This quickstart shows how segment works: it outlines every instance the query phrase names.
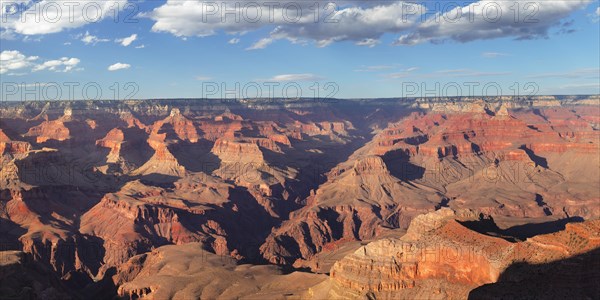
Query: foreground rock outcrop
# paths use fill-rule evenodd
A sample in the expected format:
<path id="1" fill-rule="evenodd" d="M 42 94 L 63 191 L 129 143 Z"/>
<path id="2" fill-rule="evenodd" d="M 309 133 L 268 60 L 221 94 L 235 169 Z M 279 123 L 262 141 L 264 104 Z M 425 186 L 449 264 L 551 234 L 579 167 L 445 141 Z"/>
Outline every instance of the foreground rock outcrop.
<path id="1" fill-rule="evenodd" d="M 352 254 L 335 263 L 331 271 L 331 278 L 333 285 L 331 292 L 333 296 L 354 298 L 363 295 L 374 295 L 377 299 L 384 298 L 394 299 L 403 298 L 467 298 L 470 291 L 479 286 L 490 284 L 503 280 L 510 268 L 520 265 L 541 265 L 568 259 L 582 255 L 592 255 L 598 260 L 598 254 L 585 254 L 600 248 L 600 221 L 596 220 L 580 223 L 569 223 L 564 230 L 555 233 L 539 235 L 521 242 L 512 242 L 501 236 L 493 236 L 495 232 L 481 233 L 467 227 L 493 229 L 493 220 L 470 211 L 455 212 L 447 208 L 443 208 L 435 212 L 416 217 L 411 223 L 406 235 L 397 239 L 380 239 L 360 248 Z M 593 285 L 584 285 L 587 289 L 581 291 L 580 295 L 598 295 L 598 287 Z M 523 280 L 530 280 L 524 278 L 510 278 L 517 284 Z M 479 291 L 474 293 L 486 298 L 485 294 Z M 526 276 L 527 271 L 523 271 L 521 276 Z M 589 274 L 595 273 L 590 269 Z"/>
<path id="2" fill-rule="evenodd" d="M 278 267 L 266 265 L 261 266 L 245 265 L 239 265 L 229 257 L 219 256 L 201 249 L 202 245 L 197 243 L 193 243 L 180 246 L 166 246 L 158 248 L 149 253 L 133 257 L 126 263 L 120 266 L 117 274 L 113 277 L 119 285 L 118 294 L 127 298 L 160 299 L 279 299 L 297 298 L 309 288 L 325 280 L 327 276 L 300 272 L 286 274 Z"/>

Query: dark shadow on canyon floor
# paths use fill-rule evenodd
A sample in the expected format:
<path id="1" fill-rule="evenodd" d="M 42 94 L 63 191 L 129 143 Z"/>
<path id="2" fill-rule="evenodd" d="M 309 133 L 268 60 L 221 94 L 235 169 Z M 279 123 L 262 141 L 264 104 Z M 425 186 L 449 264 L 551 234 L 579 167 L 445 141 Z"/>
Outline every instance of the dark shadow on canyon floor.
<path id="1" fill-rule="evenodd" d="M 478 287 L 470 292 L 468 299 L 600 299 L 600 247 L 589 252 L 566 259 L 536 265 L 525 263 L 516 263 L 508 267 L 500 276 L 496 283 L 488 284 Z"/>
<path id="2" fill-rule="evenodd" d="M 480 215 L 480 219 L 475 221 L 470 221 L 458 222 L 468 228 L 482 234 L 503 238 L 511 242 L 522 241 L 537 235 L 553 233 L 564 230 L 567 223 L 583 222 L 584 218 L 576 216 L 539 223 L 531 223 L 514 226 L 504 229 L 499 228 L 491 216 L 487 217 Z"/>

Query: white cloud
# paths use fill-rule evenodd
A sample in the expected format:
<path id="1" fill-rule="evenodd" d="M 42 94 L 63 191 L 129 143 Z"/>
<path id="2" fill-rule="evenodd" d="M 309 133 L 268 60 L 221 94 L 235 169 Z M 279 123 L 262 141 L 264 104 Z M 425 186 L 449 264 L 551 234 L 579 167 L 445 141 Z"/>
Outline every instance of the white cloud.
<path id="1" fill-rule="evenodd" d="M 119 39 L 117 39 L 114 41 L 121 44 L 121 45 L 126 47 L 132 44 L 137 38 L 137 34 L 132 34 L 131 36 Z"/>
<path id="2" fill-rule="evenodd" d="M 336 9 L 322 10 L 317 14 L 320 19 L 315 20 L 314 1 L 302 2 L 292 2 L 285 0 L 274 7 L 262 2 L 259 7 L 246 5 L 246 2 L 218 2 L 196 0 L 192 1 L 168 0 L 164 4 L 144 15 L 154 20 L 153 32 L 167 32 L 182 38 L 194 36 L 203 37 L 223 32 L 231 34 L 244 33 L 261 29 L 271 29 L 269 35 L 256 41 L 248 50 L 262 49 L 279 39 L 285 39 L 296 44 L 305 44 L 311 40 L 317 47 L 324 47 L 336 42 L 351 41 L 360 46 L 373 47 L 381 42 L 381 37 L 385 34 L 401 34 L 394 44 L 399 45 L 411 45 L 427 42 L 439 43 L 447 40 L 466 42 L 482 39 L 490 39 L 506 37 L 521 39 L 546 38 L 551 27 L 560 26 L 561 21 L 575 11 L 588 5 L 593 0 L 539 0 L 535 1 L 523 0 L 508 1 L 481 0 L 465 6 L 439 12 L 429 10 L 423 5 L 395 0 L 391 1 L 366 1 L 362 2 L 344 1 Z M 315 0 L 322 8 L 331 1 Z M 519 7 L 519 14 L 515 16 L 515 2 Z M 497 20 L 496 8 L 503 12 Z M 260 16 L 254 19 L 257 11 L 261 12 Z"/>
<path id="3" fill-rule="evenodd" d="M 132 66 L 130 64 L 122 63 L 116 63 L 114 64 L 109 66 L 108 69 L 110 71 L 114 71 L 126 69 L 128 69 Z"/>
<path id="4" fill-rule="evenodd" d="M 357 44 L 355 45 L 362 46 L 366 46 L 370 48 L 374 47 L 375 46 L 381 42 L 377 39 L 374 39 L 368 38 L 355 43 Z"/>
<path id="5" fill-rule="evenodd" d="M 100 42 L 108 42 L 109 40 L 110 39 L 106 39 L 98 38 L 97 36 L 91 35 L 87 30 L 86 33 L 83 35 L 79 35 L 78 38 L 80 38 L 81 41 L 87 45 L 91 45 L 90 44 L 94 45 Z"/>
<path id="6" fill-rule="evenodd" d="M 38 71 L 47 70 L 58 72 L 69 72 L 73 70 L 81 61 L 77 58 L 73 58 L 63 57 L 59 59 L 47 61 L 39 65 L 36 65 L 33 69 L 34 72 Z"/>
<path id="7" fill-rule="evenodd" d="M 228 43 L 231 44 L 237 44 L 241 41 L 240 40 L 239 38 L 233 38 L 229 40 Z"/>
<path id="8" fill-rule="evenodd" d="M 16 37 L 13 31 L 9 29 L 0 28 L 0 40 L 15 40 L 16 38 Z"/>
<path id="9" fill-rule="evenodd" d="M 143 43 L 142 45 L 136 46 L 134 47 L 137 49 L 141 49 L 145 48 L 145 46 Z"/>
<path id="10" fill-rule="evenodd" d="M 0 74 L 4 74 L 13 71 L 20 71 L 19 75 L 23 75 L 30 70 L 35 72 L 38 71 L 46 70 L 58 72 L 69 72 L 75 69 L 80 62 L 79 58 L 71 58 L 65 57 L 55 60 L 49 60 L 39 64 L 37 62 L 40 58 L 37 56 L 27 56 L 16 50 L 5 50 L 0 53 Z M 12 72 L 7 75 L 14 75 Z"/>
<path id="11" fill-rule="evenodd" d="M 32 56 L 28 57 L 16 50 L 8 50 L 0 52 L 0 74 L 4 74 L 10 71 L 21 70 L 29 67 L 33 65 L 33 61 L 37 60 L 39 58 L 36 56 Z"/>
<path id="12" fill-rule="evenodd" d="M 444 13 L 439 13 L 420 24 L 413 30 L 397 39 L 396 45 L 412 45 L 426 42 L 439 43 L 449 40 L 460 42 L 508 37 L 520 40 L 543 38 L 547 37 L 550 28 L 559 25 L 561 19 L 568 17 L 572 12 L 584 8 L 592 0 L 556 0 L 530 1 L 505 1 L 484 0 L 475 2 L 463 7 L 458 7 Z M 519 13 L 515 13 L 517 4 Z"/>
<path id="13" fill-rule="evenodd" d="M 1 27 L 15 32 L 19 34 L 28 35 L 47 34 L 60 32 L 67 29 L 78 28 L 90 23 L 96 23 L 104 19 L 114 17 L 116 11 L 124 9 L 128 0 L 108 0 L 104 1 L 90 0 L 76 0 L 68 1 L 46 0 L 39 1 L 29 0 L 18 0 L 24 5 L 25 9 L 21 9 L 15 13 L 6 13 L 0 20 Z"/>
<path id="14" fill-rule="evenodd" d="M 280 82 L 301 81 L 317 81 L 323 79 L 319 76 L 317 76 L 313 74 L 283 74 L 281 75 L 277 75 L 267 80 L 267 81 Z"/>
<path id="15" fill-rule="evenodd" d="M 248 49 L 262 49 L 277 39 L 286 39 L 294 43 L 310 40 L 315 42 L 317 46 L 324 47 L 334 42 L 349 40 L 361 45 L 372 46 L 378 43 L 381 36 L 389 32 L 400 32 L 410 27 L 419 16 L 413 15 L 403 18 L 402 12 L 408 9 L 419 11 L 424 11 L 421 5 L 405 3 L 400 1 L 388 2 L 361 3 L 362 7 L 354 6 L 335 9 L 331 8 L 319 11 L 318 16 L 322 18 L 315 21 L 314 1 L 308 2 L 288 1 L 278 2 L 278 6 L 269 6 L 266 1 L 256 8 L 235 2 L 228 2 L 220 3 L 207 1 L 191 1 L 167 0 L 167 2 L 145 15 L 156 21 L 151 30 L 158 32 L 167 32 L 180 37 L 198 36 L 203 37 L 217 34 L 218 32 L 237 33 L 243 33 L 265 27 L 274 28 L 268 37 L 258 41 Z M 231 16 L 225 18 L 223 14 L 225 10 L 234 11 L 240 16 L 239 20 Z M 219 11 L 213 14 L 205 13 L 216 3 Z M 331 1 L 316 0 L 322 8 Z M 253 20 L 257 10 L 261 11 L 261 17 Z"/>
<path id="16" fill-rule="evenodd" d="M 263 38 L 261 39 L 246 49 L 247 50 L 251 50 L 264 49 L 274 41 L 272 38 Z"/>
<path id="17" fill-rule="evenodd" d="M 588 14 L 588 16 L 593 23 L 596 23 L 600 21 L 600 7 L 599 7 L 592 13 Z"/>

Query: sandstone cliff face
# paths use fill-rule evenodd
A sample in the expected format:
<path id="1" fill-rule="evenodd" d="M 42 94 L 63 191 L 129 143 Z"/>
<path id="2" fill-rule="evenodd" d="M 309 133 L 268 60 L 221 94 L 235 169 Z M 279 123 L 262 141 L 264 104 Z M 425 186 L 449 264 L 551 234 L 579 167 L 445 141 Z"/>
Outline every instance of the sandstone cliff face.
<path id="1" fill-rule="evenodd" d="M 120 157 L 121 147 L 124 141 L 124 136 L 123 131 L 117 128 L 113 128 L 104 138 L 100 140 L 96 141 L 96 145 L 111 149 L 107 157 L 107 162 L 113 163 L 118 161 Z"/>
<path id="2" fill-rule="evenodd" d="M 589 117 L 598 109 L 580 110 L 560 107 L 513 111 L 505 102 L 494 105 L 480 101 L 465 104 L 458 102 L 447 107 L 440 103 L 430 112 L 415 112 L 379 131 L 374 138 L 328 174 L 328 180 L 317 189 L 314 195 L 308 198 L 306 207 L 290 215 L 290 219 L 272 232 L 261 249 L 267 260 L 279 263 L 292 263 L 296 259 L 305 260 L 324 249 L 329 242 L 369 239 L 382 233 L 387 228 L 406 228 L 414 216 L 445 206 L 457 209 L 470 208 L 486 214 L 540 218 L 557 214 L 564 217 L 579 216 L 587 219 L 598 217 L 600 211 L 594 203 L 600 199 L 599 192 L 579 185 L 586 180 L 590 186 L 596 186 L 600 171 L 587 168 L 577 163 L 582 158 L 594 165 L 600 164 L 599 131 L 595 129 L 596 119 Z M 576 170 L 586 170 L 583 177 L 575 174 Z M 324 214 L 330 217 L 326 225 L 321 219 Z M 577 192 L 570 188 L 577 186 Z"/>
<path id="3" fill-rule="evenodd" d="M 435 212 L 416 217 L 411 224 L 406 235 L 399 239 L 382 239 L 362 247 L 352 254 L 337 262 L 331 270 L 331 280 L 335 283 L 331 293 L 349 297 L 371 293 L 380 298 L 404 298 L 424 292 L 451 298 L 466 298 L 468 291 L 478 286 L 498 281 L 500 276 L 510 265 L 518 262 L 539 263 L 563 259 L 590 251 L 600 246 L 600 237 L 597 230 L 600 222 L 592 221 L 584 223 L 567 224 L 566 230 L 551 234 L 537 236 L 524 242 L 512 243 L 498 237 L 494 237 L 478 233 L 467 228 L 455 219 L 467 220 L 474 217 L 473 212 L 455 212 L 445 208 Z"/>
<path id="4" fill-rule="evenodd" d="M 132 182 L 123 187 L 118 193 L 106 195 L 101 201 L 81 217 L 80 232 L 84 234 L 99 237 L 104 241 L 104 269 L 121 264 L 134 255 L 146 252 L 153 248 L 166 244 L 183 244 L 193 242 L 204 242 L 213 251 L 222 255 L 229 255 L 230 249 L 225 238 L 228 234 L 217 221 L 219 216 L 214 216 L 214 208 L 202 205 L 204 203 L 213 203 L 220 206 L 228 203 L 228 186 L 214 182 L 208 185 L 183 181 L 178 184 L 178 196 L 167 190 L 161 188 L 144 185 L 140 182 Z M 171 200 L 177 197 L 181 200 Z"/>
<path id="5" fill-rule="evenodd" d="M 243 141 L 237 141 L 225 139 L 218 139 L 215 143 L 211 152 L 218 156 L 221 161 L 225 163 L 234 163 L 238 162 L 245 163 L 254 163 L 258 165 L 264 163 L 263 155 L 259 147 L 258 143 L 255 143 Z"/>
<path id="6" fill-rule="evenodd" d="M 20 141 L 12 141 L 0 128 L 0 156 L 5 155 L 12 155 L 10 156 L 26 154 L 31 148 L 31 146 L 29 143 Z"/>
<path id="7" fill-rule="evenodd" d="M 358 240 L 369 239 L 378 235 L 385 231 L 385 227 L 396 227 L 400 224 L 408 221 L 413 216 L 433 208 L 436 202 L 435 197 L 431 200 L 406 186 L 397 178 L 391 175 L 382 158 L 377 156 L 366 156 L 356 160 L 352 167 L 335 176 L 317 190 L 316 194 L 310 197 L 306 207 L 290 215 L 290 220 L 274 230 L 260 250 L 266 258 L 273 263 L 293 263 L 296 258 L 309 258 L 324 249 L 328 243 L 338 240 Z M 417 207 L 406 207 L 402 200 L 420 202 Z"/>
<path id="8" fill-rule="evenodd" d="M 70 135 L 69 129 L 65 127 L 63 121 L 59 120 L 55 120 L 51 121 L 44 121 L 39 125 L 31 128 L 25 136 L 32 136 L 36 137 L 36 143 L 42 143 L 52 139 L 54 140 L 63 141 L 69 139 Z"/>
<path id="9" fill-rule="evenodd" d="M 296 101 L 275 103 L 247 100 L 234 103 L 176 100 L 127 101 L 123 102 L 100 101 L 0 104 L 0 218 L 8 227 L 0 229 L 3 238 L 64 278 L 101 276 L 131 257 L 164 245 L 199 242 L 205 250 L 253 262 L 270 262 L 304 267 L 313 263 L 311 258 L 347 244 L 359 244 L 406 228 L 416 216 L 445 207 L 466 209 L 512 220 L 550 220 L 567 217 L 597 218 L 600 214 L 597 177 L 599 124 L 597 97 L 533 98 L 510 102 L 508 98 L 467 104 L 456 101 L 443 110 L 446 99 L 420 101 L 386 100 L 343 101 L 331 104 Z M 410 277 L 410 266 L 392 277 L 419 282 L 419 272 Z M 440 271 L 421 265 L 418 269 L 435 281 Z M 495 278 L 464 269 L 480 283 Z"/>
<path id="10" fill-rule="evenodd" d="M 156 122 L 153 126 L 153 132 L 167 131 L 172 130 L 180 140 L 184 141 L 188 141 L 192 143 L 196 143 L 198 141 L 199 137 L 196 127 L 192 120 L 189 119 L 182 115 L 178 108 L 173 108 L 170 113 L 170 114 L 166 119 Z"/>

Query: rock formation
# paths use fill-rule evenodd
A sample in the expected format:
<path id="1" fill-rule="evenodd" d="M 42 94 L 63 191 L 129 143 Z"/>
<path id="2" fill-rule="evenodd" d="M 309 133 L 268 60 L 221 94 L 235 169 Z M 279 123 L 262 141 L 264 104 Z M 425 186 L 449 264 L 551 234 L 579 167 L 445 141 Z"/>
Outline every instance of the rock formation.
<path id="1" fill-rule="evenodd" d="M 537 264 L 560 260 L 589 252 L 600 246 L 600 222 L 596 220 L 583 223 L 567 224 L 565 230 L 555 233 L 536 236 L 523 242 L 510 242 L 502 238 L 479 233 L 468 228 L 463 224 L 470 219 L 474 222 L 489 223 L 490 219 L 477 219 L 475 214 L 471 211 L 456 213 L 446 207 L 435 212 L 416 217 L 412 222 L 406 235 L 398 239 L 382 239 L 362 247 L 352 254 L 337 262 L 331 270 L 331 279 L 334 283 L 331 294 L 349 297 L 356 297 L 369 294 L 376 295 L 377 299 L 384 298 L 408 298 L 434 294 L 443 298 L 466 298 L 469 291 L 481 285 L 497 282 L 502 274 L 512 265 L 519 263 Z"/>
<path id="2" fill-rule="evenodd" d="M 197 289 L 211 296 L 261 295 L 257 289 L 269 291 L 266 295 L 282 296 L 281 282 L 297 279 L 311 283 L 292 288 L 294 296 L 323 298 L 348 296 L 426 298 L 460 295 L 476 297 L 484 290 L 499 296 L 503 286 L 526 273 L 515 267 L 514 253 L 527 253 L 526 266 L 547 262 L 550 269 L 563 270 L 559 261 L 586 260 L 595 244 L 596 221 L 599 217 L 600 111 L 598 95 L 521 97 L 384 99 L 341 100 L 330 103 L 302 99 L 274 101 L 253 98 L 230 102 L 192 100 L 0 102 L 0 244 L 26 258 L 21 263 L 42 266 L 52 275 L 52 282 L 30 279 L 52 287 L 59 293 L 118 292 L 124 296 L 191 295 L 195 280 L 212 271 L 212 264 L 193 269 L 188 280 L 174 273 L 164 275 L 184 292 L 167 288 L 152 273 L 169 271 L 162 263 L 178 263 L 169 257 L 179 248 L 191 243 L 198 249 L 180 248 L 196 253 L 210 253 L 237 260 L 219 275 L 243 280 L 244 290 L 224 289 L 220 283 L 202 283 Z M 472 257 L 457 256 L 458 262 L 419 263 L 420 255 L 390 258 L 389 253 L 410 253 L 398 250 L 406 244 L 425 244 L 436 241 L 477 248 Z M 325 274 L 333 264 L 332 281 L 306 274 L 287 273 L 289 269 L 304 268 Z M 587 222 L 565 225 L 567 230 L 540 236 L 539 227 L 555 226 L 581 219 Z M 470 228 L 482 213 L 497 224 L 486 231 Z M 488 258 L 499 247 L 504 256 L 497 262 Z M 10 295 L 20 294 L 23 289 L 16 284 Z M 247 265 L 267 263 L 282 266 L 254 267 Z M 474 259 L 475 266 L 461 263 L 465 258 Z"/>

